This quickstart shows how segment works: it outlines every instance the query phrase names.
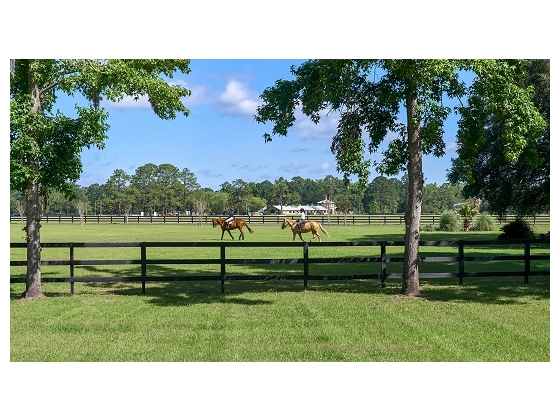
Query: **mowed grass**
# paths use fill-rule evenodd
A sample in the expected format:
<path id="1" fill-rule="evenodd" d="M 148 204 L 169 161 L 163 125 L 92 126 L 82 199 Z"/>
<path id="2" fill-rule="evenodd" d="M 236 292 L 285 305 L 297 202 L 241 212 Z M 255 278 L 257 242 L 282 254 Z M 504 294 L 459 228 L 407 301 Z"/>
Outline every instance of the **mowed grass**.
<path id="1" fill-rule="evenodd" d="M 301 281 L 227 281 L 224 294 L 219 293 L 219 282 L 150 282 L 145 296 L 141 294 L 140 283 L 92 283 L 75 285 L 75 295 L 70 295 L 68 283 L 43 283 L 43 290 L 48 298 L 29 301 L 19 299 L 25 285 L 11 283 L 10 318 L 10 361 L 170 361 L 189 362 L 284 361 L 413 362 L 436 361 L 550 361 L 550 276 L 533 277 L 526 286 L 521 278 L 467 278 L 462 286 L 457 286 L 457 279 L 421 280 L 423 298 L 400 297 L 400 281 L 388 279 L 386 288 L 381 288 L 378 280 L 330 281 L 310 281 L 307 293 Z M 41 226 L 42 242 L 220 241 L 221 232 L 210 225 L 65 225 L 48 223 Z M 324 226 L 331 236 L 322 241 L 403 240 L 404 226 Z M 279 226 L 252 224 L 255 234 L 245 233 L 245 242 L 292 241 L 292 234 Z M 499 232 L 481 233 L 453 233 L 425 232 L 420 240 L 495 239 Z M 239 253 L 256 252 L 251 258 L 268 258 L 271 251 L 264 248 L 238 248 Z M 20 224 L 11 224 L 11 242 L 24 241 Z M 351 252 L 361 255 L 377 251 L 357 248 Z M 334 250 L 327 247 L 320 251 L 348 254 L 350 250 Z M 280 252 L 297 252 L 296 249 L 280 248 Z M 550 230 L 543 226 L 537 233 Z M 430 248 L 429 252 L 447 252 Z"/>

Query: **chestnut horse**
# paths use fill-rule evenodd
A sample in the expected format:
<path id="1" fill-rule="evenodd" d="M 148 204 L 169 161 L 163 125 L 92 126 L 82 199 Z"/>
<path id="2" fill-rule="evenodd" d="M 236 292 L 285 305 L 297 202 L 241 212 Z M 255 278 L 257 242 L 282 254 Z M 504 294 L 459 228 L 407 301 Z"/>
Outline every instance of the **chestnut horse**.
<path id="1" fill-rule="evenodd" d="M 301 240 L 304 241 L 301 235 L 303 233 L 312 232 L 313 236 L 312 239 L 315 239 L 315 237 L 318 237 L 321 243 L 321 238 L 319 234 L 319 229 L 329 237 L 331 237 L 326 230 L 322 226 L 319 222 L 311 221 L 307 221 L 301 230 L 298 227 L 297 220 L 284 219 L 282 226 L 282 229 L 284 229 L 288 226 L 290 226 L 293 233 L 293 241 L 295 241 L 296 234 L 298 234 Z"/>
<path id="2" fill-rule="evenodd" d="M 213 228 L 220 224 L 222 231 L 221 241 L 223 239 L 224 233 L 226 230 L 232 239 L 234 239 L 230 231 L 232 229 L 239 229 L 240 233 L 238 240 L 244 239 L 243 227 L 246 227 L 249 232 L 253 234 L 253 231 L 245 221 L 246 220 L 236 218 L 229 223 L 229 227 L 226 228 L 225 219 L 217 218 L 213 218 L 212 220 Z"/>

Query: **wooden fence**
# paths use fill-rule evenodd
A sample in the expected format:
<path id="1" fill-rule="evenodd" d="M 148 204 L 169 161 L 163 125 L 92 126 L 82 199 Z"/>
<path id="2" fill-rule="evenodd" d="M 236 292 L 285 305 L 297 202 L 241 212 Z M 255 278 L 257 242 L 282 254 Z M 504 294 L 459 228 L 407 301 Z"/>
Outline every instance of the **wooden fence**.
<path id="1" fill-rule="evenodd" d="M 308 215 L 306 219 L 317 221 L 325 225 L 404 225 L 404 214 L 352 215 L 337 215 Z M 207 215 L 201 216 L 150 216 L 128 215 L 128 223 L 144 224 L 167 223 L 211 224 L 214 217 L 228 217 L 226 216 Z M 298 218 L 298 215 L 238 215 L 237 217 L 245 219 L 248 223 L 273 224 L 281 223 L 284 218 Z M 112 224 L 126 223 L 127 219 L 125 215 L 85 215 L 83 219 L 83 223 Z M 44 215 L 41 223 L 82 223 L 82 220 L 79 215 Z M 524 218 L 529 224 L 538 225 L 550 225 L 550 215 L 536 215 L 536 216 Z M 422 214 L 421 219 L 421 225 L 439 225 L 441 214 Z M 500 219 L 497 215 L 492 216 L 499 224 L 505 224 L 515 220 L 515 216 L 507 216 Z M 9 223 L 25 223 L 25 217 L 11 215 Z"/>
<path id="2" fill-rule="evenodd" d="M 74 282 L 142 282 L 142 294 L 146 294 L 146 283 L 152 281 L 219 281 L 221 293 L 224 293 L 224 281 L 249 280 L 303 280 L 303 289 L 307 290 L 309 280 L 325 280 L 379 279 L 383 288 L 387 279 L 402 279 L 402 272 L 388 272 L 388 263 L 403 262 L 403 257 L 390 255 L 387 251 L 387 247 L 404 247 L 404 241 L 362 241 L 358 242 L 277 242 L 265 243 L 243 242 L 222 242 L 218 244 L 209 242 L 134 242 L 112 243 L 43 243 L 41 248 L 68 248 L 69 254 L 68 260 L 42 261 L 42 266 L 55 265 L 69 266 L 69 277 L 54 277 L 42 276 L 43 282 L 70 282 L 70 293 L 74 293 Z M 522 276 L 527 285 L 530 276 L 543 275 L 550 275 L 550 241 L 546 239 L 530 240 L 458 241 L 421 241 L 420 264 L 449 262 L 457 263 L 457 272 L 420 272 L 419 278 L 458 278 L 458 284 L 462 285 L 465 277 L 517 277 Z M 83 260 L 75 259 L 74 254 L 76 248 L 139 248 L 139 259 Z M 259 248 L 254 253 L 258 255 L 259 249 L 275 247 L 292 248 L 302 248 L 301 258 L 226 258 L 226 249 L 249 248 Z M 147 258 L 147 250 L 154 248 L 172 248 L 219 248 L 220 258 L 165 258 L 151 259 Z M 102 266 L 104 265 L 134 265 L 139 267 L 138 275 L 105 277 L 101 276 L 78 277 L 73 274 L 77 266 Z M 147 276 L 149 266 L 178 264 L 211 264 L 219 266 L 212 275 L 195 272 L 191 274 Z M 310 253 L 325 247 L 369 247 L 368 254 L 380 256 L 354 257 L 312 257 Z M 310 274 L 310 267 L 326 263 L 339 264 L 368 264 L 366 273 L 352 274 L 352 270 L 344 270 L 345 274 Z M 476 262 L 479 268 L 487 268 L 482 262 L 495 263 L 501 261 L 523 261 L 523 269 L 515 271 L 465 271 L 465 262 Z M 267 266 L 269 274 L 228 274 L 228 267 L 232 265 Z M 426 247 L 457 247 L 457 256 L 427 256 Z M 272 266 L 287 264 L 301 266 L 301 271 L 297 273 L 283 273 L 273 270 Z M 487 247 L 497 250 L 503 249 L 507 244 L 520 251 L 515 255 L 491 255 Z M 25 283 L 25 277 L 10 276 L 10 283 Z M 26 260 L 10 260 L 10 266 L 26 266 Z M 546 260 L 538 269 L 531 269 L 531 261 Z M 26 248 L 26 243 L 11 243 L 9 248 Z M 531 246 L 539 248 L 538 255 L 531 255 Z M 468 255 L 466 249 L 475 251 Z M 372 252 L 378 247 L 380 252 Z"/>

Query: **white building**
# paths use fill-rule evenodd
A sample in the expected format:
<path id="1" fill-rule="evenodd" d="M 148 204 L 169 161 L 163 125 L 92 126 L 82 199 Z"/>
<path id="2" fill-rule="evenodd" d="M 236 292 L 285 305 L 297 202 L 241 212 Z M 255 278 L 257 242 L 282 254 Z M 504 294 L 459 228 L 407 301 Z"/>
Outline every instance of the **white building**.
<path id="1" fill-rule="evenodd" d="M 296 206 L 284 205 L 273 205 L 269 207 L 274 210 L 274 212 L 279 214 L 292 216 L 299 215 L 301 207 L 303 208 L 308 215 L 319 214 L 327 214 L 328 209 L 320 205 L 300 205 Z"/>
<path id="2" fill-rule="evenodd" d="M 318 202 L 318 206 L 319 205 L 326 209 L 326 213 L 334 214 L 335 212 L 336 207 L 334 202 L 326 198 L 323 200 Z"/>

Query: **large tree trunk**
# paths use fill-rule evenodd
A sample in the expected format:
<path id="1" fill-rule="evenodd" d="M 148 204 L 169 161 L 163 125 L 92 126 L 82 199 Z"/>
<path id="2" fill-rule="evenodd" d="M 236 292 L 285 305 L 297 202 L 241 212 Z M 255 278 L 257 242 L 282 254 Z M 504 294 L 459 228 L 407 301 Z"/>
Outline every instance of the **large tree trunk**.
<path id="1" fill-rule="evenodd" d="M 408 151 L 409 155 L 408 164 L 408 202 L 405 217 L 406 230 L 405 237 L 405 247 L 403 267 L 403 274 L 401 294 L 416 296 L 420 295 L 419 275 L 418 266 L 418 258 L 420 234 L 420 223 L 423 185 L 422 156 L 422 152 L 420 132 L 420 124 L 417 99 L 417 95 L 407 95 L 406 102 L 407 111 Z"/>
<path id="2" fill-rule="evenodd" d="M 44 297 L 42 290 L 41 277 L 41 254 L 40 229 L 41 211 L 39 197 L 39 182 L 37 176 L 31 176 L 27 184 L 26 212 L 27 216 L 26 228 L 27 256 L 26 290 L 22 296 L 29 299 Z M 35 82 L 32 72 L 29 76 L 29 90 L 35 102 L 31 111 L 33 113 L 42 113 L 42 108 L 39 89 Z M 39 174 L 39 164 L 37 159 L 38 153 L 29 153 L 27 161 L 31 174 Z M 38 132 L 30 133 L 35 139 L 33 147 L 37 149 L 40 147 L 37 140 Z"/>
<path id="3" fill-rule="evenodd" d="M 41 255 L 40 232 L 40 226 L 41 212 L 39 202 L 38 182 L 34 181 L 30 181 L 28 185 L 27 202 L 27 220 L 26 224 L 27 256 L 26 289 L 23 297 L 31 299 L 45 296 L 42 291 L 41 274 Z"/>

